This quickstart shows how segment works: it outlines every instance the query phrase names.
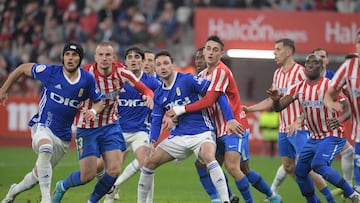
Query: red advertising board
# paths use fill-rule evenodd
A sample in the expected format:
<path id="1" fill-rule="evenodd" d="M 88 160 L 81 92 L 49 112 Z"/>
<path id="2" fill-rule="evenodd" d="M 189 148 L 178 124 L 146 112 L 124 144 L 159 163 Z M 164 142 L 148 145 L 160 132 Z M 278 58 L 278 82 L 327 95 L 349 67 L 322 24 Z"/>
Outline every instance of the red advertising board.
<path id="1" fill-rule="evenodd" d="M 196 9 L 195 14 L 195 43 L 196 47 L 201 47 L 209 35 L 217 35 L 224 40 L 226 50 L 235 48 L 238 49 L 250 49 L 273 50 L 275 41 L 280 38 L 287 37 L 295 41 L 297 53 L 310 53 L 314 47 L 323 47 L 328 50 L 330 54 L 346 54 L 355 52 L 355 42 L 356 34 L 360 29 L 360 14 L 344 14 L 333 12 L 295 12 L 267 10 L 216 9 Z"/>

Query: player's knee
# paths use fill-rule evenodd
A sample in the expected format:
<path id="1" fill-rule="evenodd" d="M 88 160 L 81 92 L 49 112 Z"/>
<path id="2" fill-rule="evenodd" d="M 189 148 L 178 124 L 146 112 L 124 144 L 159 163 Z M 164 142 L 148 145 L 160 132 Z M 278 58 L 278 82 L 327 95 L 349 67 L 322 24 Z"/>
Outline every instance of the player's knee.
<path id="1" fill-rule="evenodd" d="M 284 169 L 288 174 L 292 174 L 293 173 L 295 169 L 295 165 L 293 164 L 283 164 Z"/>
<path id="2" fill-rule="evenodd" d="M 206 165 L 200 162 L 201 161 L 197 159 L 194 163 L 195 167 L 198 169 L 202 168 L 206 168 Z"/>
<path id="3" fill-rule="evenodd" d="M 37 163 L 40 164 L 49 163 L 51 161 L 53 150 L 53 146 L 50 144 L 44 144 L 39 147 L 39 151 Z"/>

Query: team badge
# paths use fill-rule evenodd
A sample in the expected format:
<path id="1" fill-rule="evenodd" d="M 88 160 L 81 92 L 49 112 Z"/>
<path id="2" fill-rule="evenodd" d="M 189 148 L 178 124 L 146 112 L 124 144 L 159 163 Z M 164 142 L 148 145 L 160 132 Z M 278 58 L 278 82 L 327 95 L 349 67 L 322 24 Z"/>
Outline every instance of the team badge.
<path id="1" fill-rule="evenodd" d="M 39 73 L 45 70 L 46 66 L 44 65 L 37 65 L 35 68 L 35 70 L 38 74 Z"/>
<path id="2" fill-rule="evenodd" d="M 176 92 L 177 96 L 180 96 L 181 94 L 180 88 L 178 87 L 176 87 Z"/>
<path id="3" fill-rule="evenodd" d="M 82 89 L 81 87 L 78 94 L 78 97 L 81 97 L 83 95 L 84 91 L 83 87 Z"/>

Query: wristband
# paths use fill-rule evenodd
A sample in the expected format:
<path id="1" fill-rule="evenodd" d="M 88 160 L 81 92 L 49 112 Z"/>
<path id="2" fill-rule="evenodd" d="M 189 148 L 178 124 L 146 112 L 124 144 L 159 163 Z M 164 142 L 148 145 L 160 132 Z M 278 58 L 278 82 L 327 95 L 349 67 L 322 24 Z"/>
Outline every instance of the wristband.
<path id="1" fill-rule="evenodd" d="M 338 119 L 340 122 L 341 124 L 344 120 L 343 116 L 339 116 Z"/>
<path id="2" fill-rule="evenodd" d="M 174 106 L 173 109 L 176 115 L 179 116 L 185 113 L 186 113 L 185 106 Z"/>
<path id="3" fill-rule="evenodd" d="M 97 114 L 96 110 L 92 108 L 93 109 L 88 110 L 94 113 L 94 115 L 98 115 Z"/>

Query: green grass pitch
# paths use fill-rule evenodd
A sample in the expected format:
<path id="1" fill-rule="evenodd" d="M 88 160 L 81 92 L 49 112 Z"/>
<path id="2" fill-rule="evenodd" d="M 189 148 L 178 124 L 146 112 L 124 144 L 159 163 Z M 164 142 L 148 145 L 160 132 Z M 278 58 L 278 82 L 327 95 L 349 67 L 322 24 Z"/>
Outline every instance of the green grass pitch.
<path id="1" fill-rule="evenodd" d="M 155 188 L 154 203 L 209 203 L 210 199 L 202 188 L 193 165 L 194 157 L 192 156 L 185 161 L 180 163 L 175 163 L 171 162 L 159 167 L 156 172 L 155 179 Z M 34 164 L 36 159 L 35 153 L 29 148 L 0 148 L 0 201 L 6 194 L 11 183 L 20 181 L 26 173 L 30 171 Z M 281 162 L 279 157 L 272 158 L 267 156 L 253 156 L 251 158 L 250 166 L 263 176 L 266 181 L 270 184 Z M 52 190 L 57 180 L 65 178 L 71 172 L 78 169 L 77 155 L 75 150 L 70 150 L 53 172 Z M 301 195 L 297 185 L 289 176 L 280 187 L 279 193 L 283 198 L 283 203 L 302 203 L 306 201 Z M 88 184 L 71 189 L 64 195 L 63 203 L 71 203 L 86 202 L 89 195 L 92 191 L 95 180 Z M 137 174 L 122 185 L 120 189 L 120 200 L 114 201 L 121 203 L 136 203 L 137 197 L 137 183 L 139 175 Z M 36 203 L 40 202 L 40 194 L 39 187 L 37 186 L 29 190 L 18 195 L 15 201 L 17 203 Z M 256 203 L 264 202 L 264 195 L 252 188 L 252 192 Z M 228 176 L 232 190 L 236 195 L 240 195 L 234 185 L 232 177 Z M 340 162 L 337 158 L 332 165 L 337 169 L 340 170 Z M 130 153 L 125 162 L 126 165 L 133 157 Z M 336 202 L 350 202 L 350 200 L 345 201 L 339 197 Z M 317 192 L 323 203 L 326 202 L 321 194 Z"/>

